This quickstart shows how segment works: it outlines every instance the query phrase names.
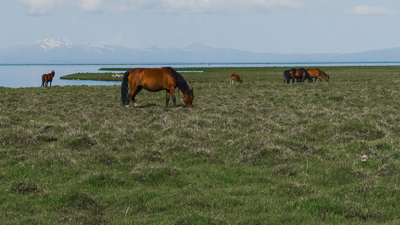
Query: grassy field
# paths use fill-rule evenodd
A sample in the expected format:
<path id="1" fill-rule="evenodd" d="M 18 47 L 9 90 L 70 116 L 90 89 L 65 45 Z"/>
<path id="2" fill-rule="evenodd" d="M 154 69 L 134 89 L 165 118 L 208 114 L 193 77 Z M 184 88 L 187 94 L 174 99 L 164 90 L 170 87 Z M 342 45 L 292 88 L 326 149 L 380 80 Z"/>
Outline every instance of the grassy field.
<path id="1" fill-rule="evenodd" d="M 177 95 L 177 108 L 165 108 L 165 92 L 152 93 L 144 90 L 136 96 L 139 109 L 121 107 L 120 86 L 53 86 L 49 88 L 0 88 L 0 214 L 1 224 L 359 224 L 400 224 L 400 188 L 399 183 L 400 163 L 400 67 L 328 67 L 322 69 L 330 75 L 331 82 L 284 84 L 282 75 L 285 68 L 202 68 L 203 73 L 182 73 L 185 79 L 193 80 L 194 95 L 193 108 L 183 108 L 182 95 Z M 244 85 L 229 85 L 230 73 L 240 74 Z"/>

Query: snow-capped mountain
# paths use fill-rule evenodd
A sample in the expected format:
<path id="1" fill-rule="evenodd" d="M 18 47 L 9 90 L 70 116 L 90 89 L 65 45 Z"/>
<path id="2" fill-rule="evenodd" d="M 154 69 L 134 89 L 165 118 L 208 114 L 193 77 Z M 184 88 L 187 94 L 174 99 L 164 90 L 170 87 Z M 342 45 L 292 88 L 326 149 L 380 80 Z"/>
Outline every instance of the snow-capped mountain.
<path id="1" fill-rule="evenodd" d="M 74 44 L 62 38 L 50 39 L 38 40 L 32 43 L 13 46 L 2 50 L 0 50 L 0 64 L 11 63 L 45 64 L 58 63 L 105 63 L 108 61 L 114 61 L 109 59 L 120 53 L 128 50 L 128 48 L 120 46 L 111 46 L 96 44 Z"/>
<path id="2" fill-rule="evenodd" d="M 22 44 L 0 50 L 0 64 L 107 64 L 127 64 L 150 63 L 278 63 L 301 62 L 396 62 L 400 61 L 400 48 L 385 49 L 358 53 L 346 54 L 285 54 L 263 53 L 255 53 L 233 49 L 219 48 L 215 48 L 198 43 L 193 43 L 183 48 L 172 48 L 166 49 L 155 46 L 144 49 L 137 49 L 120 46 L 115 46 L 95 44 L 74 44 L 62 38 L 50 39 L 39 40 L 29 44 Z"/>
<path id="3" fill-rule="evenodd" d="M 56 39 L 49 39 L 39 40 L 31 44 L 32 45 L 38 45 L 41 47 L 46 51 L 52 50 L 52 49 L 56 48 L 65 47 L 70 48 L 72 47 L 72 43 L 67 41 L 67 40 L 60 38 Z"/>

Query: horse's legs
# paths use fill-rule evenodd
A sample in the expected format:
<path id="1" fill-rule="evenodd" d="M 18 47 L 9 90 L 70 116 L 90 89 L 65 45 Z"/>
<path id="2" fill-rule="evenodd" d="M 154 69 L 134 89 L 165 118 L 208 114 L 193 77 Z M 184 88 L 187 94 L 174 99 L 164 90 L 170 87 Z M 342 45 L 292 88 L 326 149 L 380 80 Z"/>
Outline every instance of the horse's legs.
<path id="1" fill-rule="evenodd" d="M 135 108 L 139 107 L 138 106 L 135 101 L 135 96 L 142 90 L 142 86 L 138 86 L 138 87 L 135 88 L 137 89 L 131 89 L 129 94 L 128 97 L 126 106 L 128 107 L 131 100 L 133 103 Z"/>
<path id="2" fill-rule="evenodd" d="M 172 96 L 172 100 L 174 105 L 174 109 L 176 107 L 176 103 L 175 90 L 173 86 L 169 91 Z"/>
<path id="3" fill-rule="evenodd" d="M 50 85 L 51 88 L 51 85 L 52 81 L 49 81 Z"/>
<path id="4" fill-rule="evenodd" d="M 170 92 L 168 89 L 166 92 L 166 103 L 165 107 L 168 108 L 168 104 L 170 96 Z"/>
<path id="5" fill-rule="evenodd" d="M 292 74 L 290 74 L 289 81 L 290 83 L 290 79 L 292 79 L 292 83 L 295 83 L 296 80 L 294 75 Z"/>

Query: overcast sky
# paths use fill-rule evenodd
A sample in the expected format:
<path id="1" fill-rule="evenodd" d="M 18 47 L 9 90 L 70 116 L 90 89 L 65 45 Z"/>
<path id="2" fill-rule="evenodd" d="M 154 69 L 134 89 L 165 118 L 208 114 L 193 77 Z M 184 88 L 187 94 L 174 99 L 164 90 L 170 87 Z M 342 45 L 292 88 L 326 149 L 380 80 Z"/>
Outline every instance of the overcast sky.
<path id="1" fill-rule="evenodd" d="M 216 48 L 230 48 L 255 52 L 272 53 L 350 53 L 387 48 L 400 47 L 400 0 L 227 0 L 0 0 L 0 49 L 23 43 L 29 43 L 47 38 L 63 38 L 75 44 L 85 44 L 83 43 L 118 45 L 139 48 L 145 48 L 156 46 L 163 48 L 177 47 L 181 48 L 195 42 L 200 43 Z"/>

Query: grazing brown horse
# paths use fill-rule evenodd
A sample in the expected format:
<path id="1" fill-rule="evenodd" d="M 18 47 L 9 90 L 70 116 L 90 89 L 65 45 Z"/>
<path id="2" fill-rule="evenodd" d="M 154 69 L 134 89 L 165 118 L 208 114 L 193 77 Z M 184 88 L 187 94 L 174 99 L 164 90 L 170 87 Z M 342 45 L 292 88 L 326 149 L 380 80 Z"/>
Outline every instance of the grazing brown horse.
<path id="1" fill-rule="evenodd" d="M 183 100 L 186 107 L 192 107 L 192 102 L 194 98 L 193 89 L 190 89 L 187 83 L 182 76 L 173 69 L 169 67 L 165 67 L 161 68 L 139 68 L 127 71 L 124 75 L 123 80 L 121 87 L 121 92 L 122 104 L 128 107 L 131 100 L 133 103 L 135 108 L 139 106 L 135 103 L 135 96 L 143 89 L 153 92 L 157 92 L 162 90 L 166 90 L 166 103 L 165 107 L 168 107 L 169 98 L 172 94 L 172 99 L 175 107 L 176 107 L 175 88 L 178 87 L 184 95 Z M 127 97 L 128 91 L 128 84 L 130 89 L 129 95 Z"/>
<path id="2" fill-rule="evenodd" d="M 239 76 L 235 74 L 231 74 L 230 77 L 230 84 L 233 84 L 236 79 L 237 83 L 237 85 L 239 81 L 241 85 L 242 83 L 243 85 L 243 83 Z"/>
<path id="3" fill-rule="evenodd" d="M 318 68 L 314 68 L 312 69 L 306 69 L 309 74 L 310 74 L 311 78 L 315 78 L 315 82 L 317 79 L 318 78 L 321 82 L 321 80 L 320 76 L 324 77 L 324 79 L 328 82 L 330 82 L 330 77 L 325 72 Z"/>
<path id="4" fill-rule="evenodd" d="M 284 73 L 284 82 L 288 83 L 289 85 L 290 79 L 294 80 L 291 82 L 293 83 L 297 80 L 295 79 L 300 79 L 301 81 L 299 82 L 303 82 L 306 78 L 308 79 L 308 83 L 312 83 L 313 82 L 311 78 L 309 73 L 304 69 L 303 68 L 299 69 L 291 68 L 293 69 L 287 70 Z"/>
<path id="5" fill-rule="evenodd" d="M 55 73 L 53 69 L 52 72 L 48 74 L 43 74 L 42 77 L 42 83 L 41 87 L 43 86 L 47 87 L 48 86 L 48 82 L 50 82 L 50 88 L 51 86 L 51 85 L 53 78 L 55 75 Z"/>

